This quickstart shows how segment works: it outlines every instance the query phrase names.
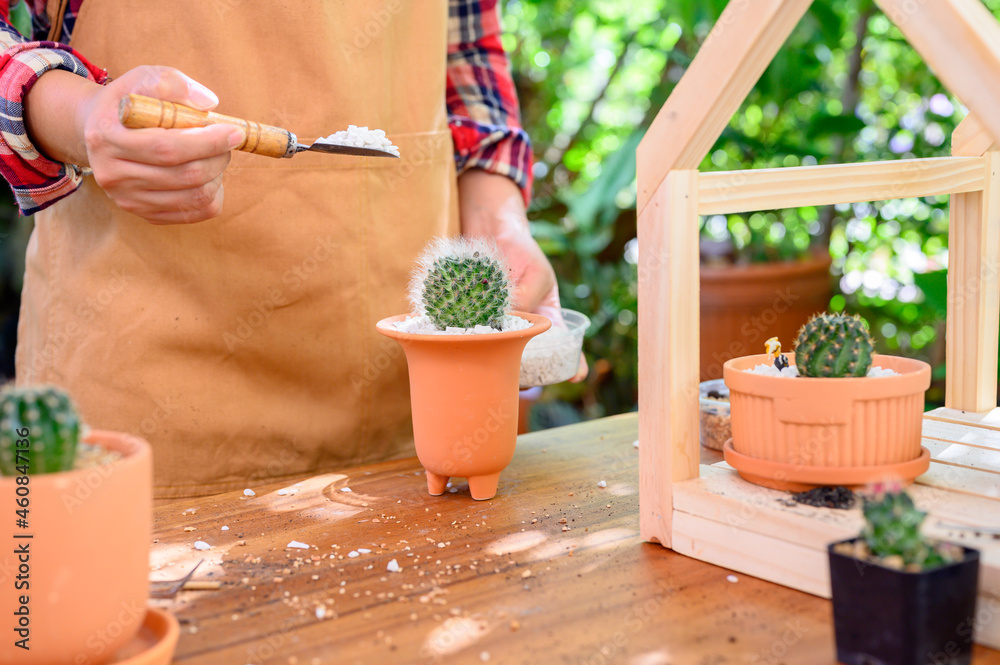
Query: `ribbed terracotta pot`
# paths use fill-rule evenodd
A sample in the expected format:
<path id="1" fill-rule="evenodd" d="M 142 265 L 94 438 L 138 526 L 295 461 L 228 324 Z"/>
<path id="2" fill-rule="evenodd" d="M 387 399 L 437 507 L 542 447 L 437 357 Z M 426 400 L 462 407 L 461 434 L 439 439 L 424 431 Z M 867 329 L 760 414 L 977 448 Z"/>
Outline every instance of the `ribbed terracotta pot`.
<path id="1" fill-rule="evenodd" d="M 804 260 L 718 267 L 700 266 L 700 381 L 722 378 L 724 363 L 731 359 L 761 352 L 765 340 L 775 335 L 786 344 L 792 344 L 799 330 L 814 313 L 828 310 L 831 295 L 830 256 L 824 253 Z"/>
<path id="2" fill-rule="evenodd" d="M 724 379 L 730 392 L 732 439 L 724 448 L 725 460 L 750 482 L 777 489 L 799 491 L 819 486 L 853 486 L 891 480 L 906 484 L 928 469 L 930 453 L 920 445 L 924 394 L 930 384 L 930 365 L 918 360 L 875 354 L 872 365 L 896 370 L 898 376 L 847 378 L 792 378 L 761 375 L 743 371 L 771 361 L 765 354 L 732 359 L 724 365 Z"/>
<path id="3" fill-rule="evenodd" d="M 415 445 L 418 458 L 426 471 L 429 494 L 437 496 L 444 493 L 451 477 L 467 477 L 472 497 L 478 500 L 492 499 L 496 493 L 500 474 L 513 458 L 517 435 L 520 363 L 523 350 L 529 339 L 547 330 L 551 324 L 544 316 L 520 312 L 512 313 L 534 324 L 525 330 L 466 335 L 435 335 L 403 333 L 387 325 L 404 320 L 409 315 L 399 315 L 382 320 L 377 325 L 378 332 L 399 341 L 407 358 Z"/>
<path id="4" fill-rule="evenodd" d="M 107 661 L 136 635 L 143 623 L 147 609 L 152 510 L 152 458 L 149 444 L 136 436 L 94 430 L 86 440 L 125 455 L 114 464 L 79 470 L 29 476 L 27 528 L 13 528 L 18 485 L 15 477 L 0 477 L 0 505 L 9 508 L 9 536 L 4 537 L 0 594 L 0 615 L 6 623 L 4 639 L 0 641 L 0 662 L 25 665 L 100 664 Z M 11 631 L 21 620 L 13 614 L 21 607 L 19 595 L 29 596 L 29 651 L 13 646 L 21 636 Z M 16 582 L 27 582 L 27 589 L 15 589 Z M 17 548 L 27 548 L 27 554 L 13 554 Z"/>

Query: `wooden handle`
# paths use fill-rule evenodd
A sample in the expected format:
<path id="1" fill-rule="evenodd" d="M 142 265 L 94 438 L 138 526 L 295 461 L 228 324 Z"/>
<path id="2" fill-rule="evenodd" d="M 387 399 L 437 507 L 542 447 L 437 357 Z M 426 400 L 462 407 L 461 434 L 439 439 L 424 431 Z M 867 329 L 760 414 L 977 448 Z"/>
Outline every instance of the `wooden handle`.
<path id="1" fill-rule="evenodd" d="M 245 131 L 246 139 L 235 149 L 256 154 L 279 158 L 295 155 L 296 136 L 284 129 L 211 112 L 198 110 L 178 104 L 131 93 L 122 98 L 119 108 L 119 117 L 123 125 L 130 128 L 148 128 L 159 127 L 167 129 L 178 128 L 204 127 L 214 124 L 232 124 L 240 127 Z"/>

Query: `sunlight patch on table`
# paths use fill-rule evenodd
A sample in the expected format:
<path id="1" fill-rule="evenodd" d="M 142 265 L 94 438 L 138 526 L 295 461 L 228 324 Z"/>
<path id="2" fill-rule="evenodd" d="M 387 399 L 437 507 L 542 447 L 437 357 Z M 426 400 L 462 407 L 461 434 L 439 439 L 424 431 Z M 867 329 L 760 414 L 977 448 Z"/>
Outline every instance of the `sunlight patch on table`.
<path id="1" fill-rule="evenodd" d="M 546 540 L 545 534 L 540 531 L 535 530 L 510 534 L 499 539 L 487 546 L 486 550 L 490 555 L 499 556 L 520 552 L 530 549 L 539 545 Z"/>
<path id="2" fill-rule="evenodd" d="M 490 626 L 485 620 L 469 617 L 450 617 L 440 625 L 433 629 L 426 639 L 421 649 L 421 655 L 425 657 L 435 657 L 452 655 L 473 645 L 492 630 Z"/>

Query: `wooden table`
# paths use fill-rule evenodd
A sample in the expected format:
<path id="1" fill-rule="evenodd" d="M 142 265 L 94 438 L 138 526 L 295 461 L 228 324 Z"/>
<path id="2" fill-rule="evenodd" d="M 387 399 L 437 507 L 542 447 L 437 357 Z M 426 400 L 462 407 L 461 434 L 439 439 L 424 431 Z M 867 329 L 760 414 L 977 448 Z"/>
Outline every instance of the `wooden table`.
<path id="1" fill-rule="evenodd" d="M 388 462 L 285 483 L 251 487 L 257 494 L 248 498 L 241 492 L 162 503 L 155 509 L 154 578 L 178 578 L 199 559 L 206 558 L 195 579 L 222 581 L 219 590 L 184 591 L 172 601 L 152 601 L 175 612 L 182 624 L 176 662 L 205 665 L 283 663 L 292 665 L 425 662 L 621 664 L 636 665 L 755 663 L 822 665 L 835 662 L 830 602 L 707 564 L 640 541 L 638 530 L 637 417 L 632 414 L 522 436 L 495 500 L 474 502 L 464 482 L 442 497 L 430 497 L 417 459 Z M 977 647 L 975 662 L 1000 664 L 1000 652 Z M 209 551 L 194 550 L 198 539 L 213 546 Z M 287 547 L 293 540 L 309 545 L 309 550 Z M 401 566 L 399 573 L 386 570 L 393 559 Z"/>

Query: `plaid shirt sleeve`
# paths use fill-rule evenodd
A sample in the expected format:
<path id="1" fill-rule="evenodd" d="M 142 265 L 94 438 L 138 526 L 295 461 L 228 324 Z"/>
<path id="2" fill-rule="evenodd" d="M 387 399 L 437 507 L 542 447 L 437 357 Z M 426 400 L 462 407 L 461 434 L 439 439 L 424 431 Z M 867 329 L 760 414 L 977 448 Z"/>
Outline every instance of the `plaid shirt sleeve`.
<path id="1" fill-rule="evenodd" d="M 455 148 L 455 157 L 459 174 L 474 167 L 510 177 L 521 188 L 526 204 L 530 201 L 532 178 L 532 151 L 528 136 L 521 127 L 517 96 L 506 55 L 500 41 L 500 24 L 497 0 L 449 0 L 449 35 L 447 81 L 447 107 Z"/>
<path id="2" fill-rule="evenodd" d="M 76 190 L 80 185 L 82 174 L 80 167 L 54 161 L 40 154 L 28 139 L 23 118 L 23 99 L 40 75 L 52 69 L 63 69 L 102 84 L 107 80 L 107 72 L 95 67 L 68 46 L 46 41 L 28 41 L 8 23 L 7 5 L 6 1 L 0 9 L 0 63 L 0 173 L 12 188 L 22 214 L 29 215 L 48 206 Z"/>

